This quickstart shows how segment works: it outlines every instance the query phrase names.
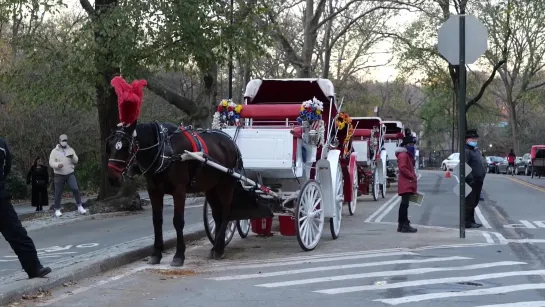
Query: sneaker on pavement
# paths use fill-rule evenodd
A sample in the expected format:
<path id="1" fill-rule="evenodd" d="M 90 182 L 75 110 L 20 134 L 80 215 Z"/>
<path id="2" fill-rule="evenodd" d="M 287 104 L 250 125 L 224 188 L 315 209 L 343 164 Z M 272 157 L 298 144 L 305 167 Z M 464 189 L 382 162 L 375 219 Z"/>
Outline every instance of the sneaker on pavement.
<path id="1" fill-rule="evenodd" d="M 78 207 L 78 211 L 80 214 L 84 214 L 88 212 L 87 211 L 85 208 L 82 207 L 84 206 L 80 205 Z"/>
<path id="2" fill-rule="evenodd" d="M 62 215 L 62 213 L 60 209 L 56 209 L 58 210 L 55 210 L 55 216 L 57 217 L 61 217 Z"/>

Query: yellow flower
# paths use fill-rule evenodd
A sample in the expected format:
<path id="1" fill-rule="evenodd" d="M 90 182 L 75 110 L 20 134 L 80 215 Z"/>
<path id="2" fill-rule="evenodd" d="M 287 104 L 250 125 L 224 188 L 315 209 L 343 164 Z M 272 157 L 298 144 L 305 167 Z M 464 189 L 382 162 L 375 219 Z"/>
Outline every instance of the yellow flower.
<path id="1" fill-rule="evenodd" d="M 318 110 L 317 109 L 316 114 L 320 115 L 322 113 L 320 112 L 322 111 Z"/>
<path id="2" fill-rule="evenodd" d="M 306 109 L 302 106 L 301 105 L 300 111 L 304 111 Z"/>
<path id="3" fill-rule="evenodd" d="M 227 100 L 223 100 L 222 102 L 222 106 L 225 107 L 229 106 L 228 105 L 228 101 Z"/>
<path id="4" fill-rule="evenodd" d="M 238 105 L 235 107 L 235 111 L 236 113 L 240 113 L 242 109 L 242 105 Z"/>

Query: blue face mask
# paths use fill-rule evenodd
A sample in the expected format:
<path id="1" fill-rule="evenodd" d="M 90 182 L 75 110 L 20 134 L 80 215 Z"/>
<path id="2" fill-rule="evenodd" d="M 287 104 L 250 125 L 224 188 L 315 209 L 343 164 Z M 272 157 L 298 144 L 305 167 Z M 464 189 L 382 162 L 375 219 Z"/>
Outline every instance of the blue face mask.
<path id="1" fill-rule="evenodd" d="M 477 142 L 473 141 L 466 143 L 470 146 L 475 148 L 476 146 L 477 148 Z"/>

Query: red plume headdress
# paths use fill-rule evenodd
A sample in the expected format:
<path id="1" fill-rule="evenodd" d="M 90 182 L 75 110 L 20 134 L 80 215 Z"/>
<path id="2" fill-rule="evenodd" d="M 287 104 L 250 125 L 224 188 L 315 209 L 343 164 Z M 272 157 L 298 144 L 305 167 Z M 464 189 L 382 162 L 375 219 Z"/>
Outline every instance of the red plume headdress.
<path id="1" fill-rule="evenodd" d="M 111 85 L 113 86 L 118 97 L 118 106 L 120 122 L 125 125 L 133 124 L 138 118 L 143 97 L 143 88 L 148 85 L 146 80 L 135 80 L 129 85 L 121 76 L 116 76 L 111 81 Z"/>

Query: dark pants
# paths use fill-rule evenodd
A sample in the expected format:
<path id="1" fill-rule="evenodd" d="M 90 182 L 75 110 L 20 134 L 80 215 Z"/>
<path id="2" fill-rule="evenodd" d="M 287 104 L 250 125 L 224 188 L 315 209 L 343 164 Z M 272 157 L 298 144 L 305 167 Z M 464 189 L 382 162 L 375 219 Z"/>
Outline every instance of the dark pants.
<path id="1" fill-rule="evenodd" d="M 406 193 L 401 195 L 401 202 L 399 206 L 398 221 L 398 223 L 402 223 L 409 222 L 408 217 L 409 198 L 413 194 L 409 193 Z"/>
<path id="2" fill-rule="evenodd" d="M 34 277 L 41 266 L 35 246 L 32 240 L 27 234 L 18 217 L 18 216 L 11 203 L 7 192 L 0 190 L 0 232 L 9 244 L 17 256 L 24 270 L 30 277 Z"/>
<path id="3" fill-rule="evenodd" d="M 43 208 L 48 206 L 48 195 L 47 186 L 44 186 L 36 185 L 32 187 L 32 205 L 35 206 L 37 211 L 41 211 Z"/>
<path id="4" fill-rule="evenodd" d="M 480 200 L 480 196 L 484 182 L 479 180 L 474 180 L 476 181 L 473 181 L 471 185 L 470 184 L 472 190 L 471 191 L 468 195 L 465 200 L 466 204 L 465 217 L 465 221 L 467 222 L 471 222 L 475 223 L 475 219 L 474 215 L 475 209 L 478 205 Z"/>

